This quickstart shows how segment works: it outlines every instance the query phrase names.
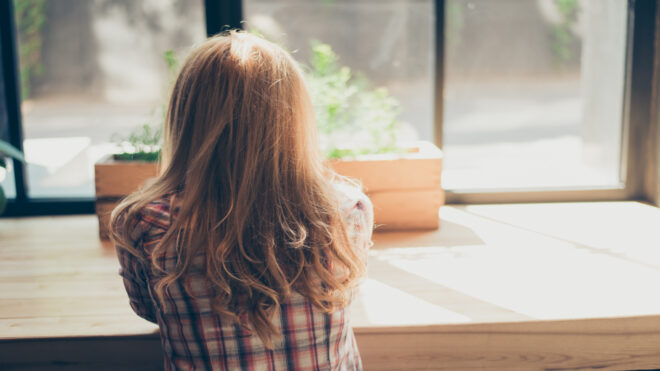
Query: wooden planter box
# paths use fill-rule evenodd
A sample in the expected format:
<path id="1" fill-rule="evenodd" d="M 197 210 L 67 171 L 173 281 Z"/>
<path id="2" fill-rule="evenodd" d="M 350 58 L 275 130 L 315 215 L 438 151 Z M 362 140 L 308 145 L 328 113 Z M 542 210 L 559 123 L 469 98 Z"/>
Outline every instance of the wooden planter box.
<path id="1" fill-rule="evenodd" d="M 441 187 L 442 153 L 437 147 L 428 142 L 421 142 L 409 152 L 404 154 L 371 155 L 349 160 L 329 160 L 328 165 L 340 174 L 360 181 L 373 203 L 377 230 L 406 230 L 437 229 L 439 225 L 439 208 L 444 202 L 444 193 Z M 110 157 L 98 162 L 95 166 L 96 198 L 96 210 L 99 220 L 99 231 L 101 239 L 109 238 L 108 222 L 110 214 L 122 198 L 138 189 L 146 180 L 157 175 L 157 163 L 113 161 Z"/>
<path id="2" fill-rule="evenodd" d="M 135 191 L 149 179 L 156 176 L 158 171 L 158 164 L 150 162 L 130 161 L 115 161 L 112 156 L 108 156 L 95 164 L 96 211 L 99 221 L 99 234 L 101 239 L 109 239 L 109 225 L 110 215 L 113 209 L 117 206 L 121 199 Z"/>
<path id="3" fill-rule="evenodd" d="M 407 153 L 403 154 L 369 155 L 352 160 L 335 160 L 327 162 L 337 173 L 361 181 L 364 190 L 373 203 L 376 228 L 378 230 L 412 230 L 435 229 L 439 228 L 439 207 L 444 204 L 445 196 L 441 187 L 442 151 L 430 142 L 420 142 Z"/>

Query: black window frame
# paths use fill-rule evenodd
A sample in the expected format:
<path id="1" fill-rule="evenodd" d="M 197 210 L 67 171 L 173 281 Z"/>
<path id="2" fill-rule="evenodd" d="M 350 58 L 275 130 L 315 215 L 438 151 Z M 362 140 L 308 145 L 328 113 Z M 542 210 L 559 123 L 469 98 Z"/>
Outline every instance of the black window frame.
<path id="1" fill-rule="evenodd" d="M 621 167 L 626 183 L 620 188 L 597 189 L 533 191 L 517 190 L 479 193 L 475 192 L 465 193 L 447 190 L 447 203 L 479 203 L 610 200 L 648 200 L 651 196 L 645 193 L 645 184 L 650 176 L 647 169 L 656 165 L 652 163 L 654 157 L 649 152 L 649 145 L 646 139 L 655 129 L 652 117 L 654 64 L 656 60 L 656 44 L 655 40 L 657 0 L 628 0 L 628 36 L 624 100 L 623 135 Z M 19 149 L 23 149 L 22 123 L 17 49 L 16 30 L 12 0 L 0 0 L 0 50 L 5 103 L 10 143 Z M 82 214 L 94 214 L 94 198 L 29 198 L 25 164 L 13 159 L 14 178 L 17 196 L 8 202 L 4 217 L 47 215 Z M 435 0 L 435 33 L 434 92 L 434 141 L 442 149 L 444 74 L 444 50 L 445 0 Z M 229 28 L 243 28 L 243 4 L 241 0 L 204 0 L 204 4 L 207 36 L 211 36 Z"/>

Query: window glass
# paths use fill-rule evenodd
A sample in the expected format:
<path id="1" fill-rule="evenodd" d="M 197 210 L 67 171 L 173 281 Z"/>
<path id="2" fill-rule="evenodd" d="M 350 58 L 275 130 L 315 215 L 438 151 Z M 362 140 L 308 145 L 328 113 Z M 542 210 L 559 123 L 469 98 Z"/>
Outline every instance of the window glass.
<path id="1" fill-rule="evenodd" d="M 34 0 L 15 0 L 15 9 L 18 37 L 25 153 L 28 161 L 27 172 L 29 195 L 33 197 L 92 197 L 94 193 L 93 163 L 114 150 L 113 135 L 125 136 L 144 123 L 159 125 L 162 120 L 162 108 L 167 99 L 169 80 L 165 53 L 170 50 L 183 55 L 192 44 L 205 38 L 203 1 L 175 0 L 60 0 L 56 1 Z"/>
<path id="2" fill-rule="evenodd" d="M 7 199 L 12 199 L 16 197 L 14 176 L 13 169 L 13 160 L 6 160 L 6 168 L 0 167 L 0 185 L 4 194 Z"/>
<path id="3" fill-rule="evenodd" d="M 389 117 L 397 116 L 398 127 L 395 134 L 400 145 L 418 139 L 433 140 L 432 109 L 433 89 L 432 66 L 434 55 L 434 25 L 433 0 L 320 0 L 316 1 L 304 0 L 244 0 L 245 29 L 262 35 L 289 50 L 311 75 L 319 77 L 319 71 L 311 61 L 319 52 L 319 45 L 328 47 L 337 58 L 335 66 L 348 72 L 347 76 L 341 73 L 331 74 L 330 82 L 325 78 L 309 79 L 318 117 L 322 117 L 320 126 L 329 121 L 328 115 L 343 116 L 348 121 L 354 120 L 364 123 L 367 131 L 373 129 L 387 137 L 388 129 L 376 129 L 381 121 Z M 328 136 L 321 135 L 321 145 L 326 149 L 333 146 L 339 147 L 348 142 L 365 140 L 364 136 L 358 133 L 353 136 L 336 136 L 339 142 L 327 143 Z M 363 111 L 359 107 L 345 116 L 333 112 L 334 107 L 341 112 L 344 105 L 361 101 Z M 342 78 L 351 75 L 348 83 L 344 84 Z"/>
<path id="4" fill-rule="evenodd" d="M 446 5 L 445 46 L 445 96 L 443 137 L 445 158 L 442 184 L 449 190 L 570 188 L 619 186 L 624 180 L 620 175 L 620 169 L 627 17 L 627 2 L 616 0 L 447 0 Z"/>

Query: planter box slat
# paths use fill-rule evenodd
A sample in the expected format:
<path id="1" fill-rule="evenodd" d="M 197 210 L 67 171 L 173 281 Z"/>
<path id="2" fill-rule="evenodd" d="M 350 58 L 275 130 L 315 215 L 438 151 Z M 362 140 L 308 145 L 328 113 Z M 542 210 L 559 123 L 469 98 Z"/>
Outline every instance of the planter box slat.
<path id="1" fill-rule="evenodd" d="M 366 192 L 437 188 L 441 188 L 442 153 L 436 146 L 427 142 L 421 142 L 414 148 L 414 152 L 401 154 L 375 155 L 362 156 L 356 159 L 340 160 L 334 160 L 328 161 L 328 165 L 339 174 L 360 180 Z"/>
<path id="2" fill-rule="evenodd" d="M 99 221 L 99 235 L 102 240 L 106 240 L 110 238 L 109 229 L 110 216 L 115 207 L 119 204 L 119 200 L 104 200 L 96 199 L 96 213 L 98 217 Z"/>
<path id="3" fill-rule="evenodd" d="M 99 235 L 102 240 L 109 239 L 109 225 L 110 215 L 112 211 L 118 204 L 120 200 L 138 189 L 148 180 L 156 176 L 158 172 L 158 164 L 156 163 L 133 161 L 116 161 L 108 156 L 95 164 L 96 211 L 99 221 Z"/>
<path id="4" fill-rule="evenodd" d="M 374 207 L 375 221 L 377 231 L 409 230 L 424 230 L 437 229 L 439 226 L 439 208 L 444 202 L 444 191 L 439 188 L 437 189 L 432 189 L 405 191 L 387 191 L 368 193 Z"/>
<path id="5" fill-rule="evenodd" d="M 329 161 L 328 165 L 341 175 L 360 181 L 366 193 L 370 198 L 374 206 L 375 222 L 378 230 L 412 230 L 435 229 L 439 228 L 439 208 L 444 202 L 444 192 L 441 187 L 442 153 L 436 146 L 428 142 L 419 142 L 409 153 L 395 154 L 362 156 L 353 160 L 337 160 Z"/>
<path id="6" fill-rule="evenodd" d="M 345 161 L 334 161 L 330 162 L 330 166 L 339 174 L 353 178 L 360 179 L 366 192 L 388 191 L 406 189 L 418 189 L 437 188 L 441 182 L 442 159 L 417 159 L 403 158 L 392 160 L 367 160 Z"/>
<path id="7" fill-rule="evenodd" d="M 95 176 L 96 198 L 113 197 L 123 197 L 135 191 L 147 180 L 156 176 L 158 171 L 158 167 L 156 163 L 114 161 L 107 159 L 104 161 L 100 162 L 95 165 Z"/>

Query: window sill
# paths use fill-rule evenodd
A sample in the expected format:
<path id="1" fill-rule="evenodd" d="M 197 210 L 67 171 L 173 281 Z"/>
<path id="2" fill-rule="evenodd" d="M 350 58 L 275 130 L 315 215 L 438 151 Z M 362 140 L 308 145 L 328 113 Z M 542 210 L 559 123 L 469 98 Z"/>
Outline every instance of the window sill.
<path id="1" fill-rule="evenodd" d="M 660 367 L 660 299 L 655 282 L 660 282 L 660 209 L 634 202 L 575 203 L 448 206 L 441 208 L 441 227 L 439 231 L 376 233 L 369 259 L 369 274 L 354 305 L 352 321 L 366 368 L 494 368 L 603 367 L 613 369 L 636 369 Z M 60 348 L 44 347 L 39 362 L 76 361 L 85 345 L 100 357 L 133 342 L 146 342 L 152 351 L 140 357 L 160 357 L 156 327 L 132 314 L 119 279 L 113 247 L 99 243 L 94 215 L 9 219 L 0 221 L 0 359 L 15 364 L 34 362 L 34 339 L 71 344 L 71 354 Z"/>

